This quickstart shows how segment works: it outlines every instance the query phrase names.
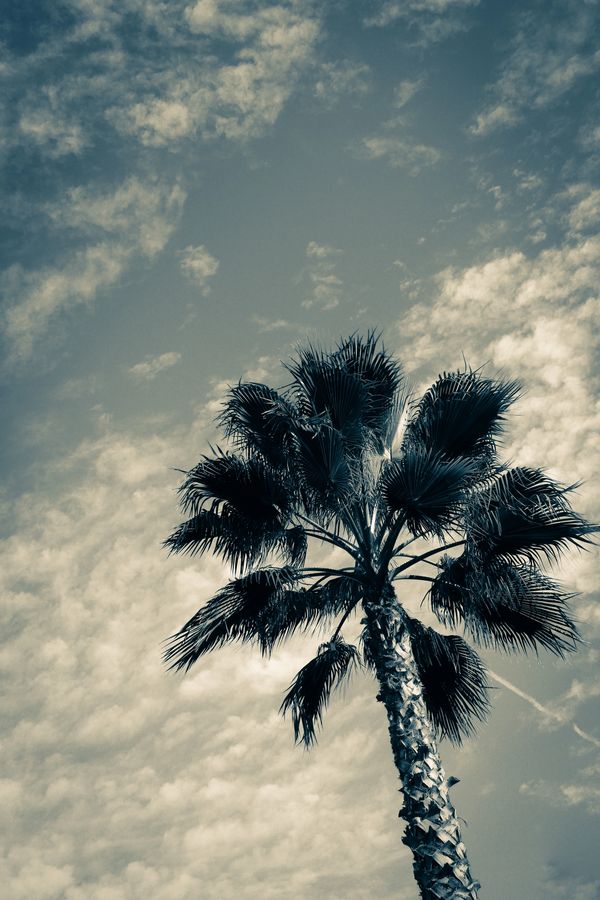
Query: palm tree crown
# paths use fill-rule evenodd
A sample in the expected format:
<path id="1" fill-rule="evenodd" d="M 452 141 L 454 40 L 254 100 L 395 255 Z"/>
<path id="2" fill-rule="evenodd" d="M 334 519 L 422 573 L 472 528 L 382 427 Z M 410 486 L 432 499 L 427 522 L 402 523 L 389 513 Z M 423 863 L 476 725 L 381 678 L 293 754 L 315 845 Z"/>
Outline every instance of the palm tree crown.
<path id="1" fill-rule="evenodd" d="M 463 636 L 438 632 L 409 615 L 392 588 L 402 580 L 422 581 L 432 610 L 445 628 L 461 627 L 474 642 L 508 651 L 544 648 L 560 655 L 575 648 L 579 637 L 568 610 L 569 596 L 539 568 L 570 545 L 583 546 L 593 528 L 569 506 L 569 491 L 539 469 L 503 466 L 498 457 L 498 441 L 508 409 L 519 393 L 518 384 L 469 370 L 441 374 L 418 402 L 408 400 L 401 366 L 384 349 L 375 333 L 364 337 L 353 335 L 328 352 L 311 345 L 301 348 L 287 367 L 289 384 L 277 391 L 263 384 L 246 382 L 231 387 L 219 419 L 228 448 L 215 448 L 187 473 L 179 493 L 187 518 L 165 542 L 173 552 L 195 554 L 212 550 L 231 565 L 234 577 L 170 639 L 164 656 L 172 668 L 188 669 L 207 651 L 232 641 L 256 642 L 264 654 L 294 632 L 328 624 L 331 636 L 294 678 L 280 709 L 291 712 L 296 739 L 310 746 L 332 691 L 359 664 L 373 669 L 382 684 L 380 627 L 382 610 L 393 611 L 395 636 L 403 633 L 433 731 L 459 743 L 488 708 L 485 665 Z M 310 538 L 343 550 L 347 562 L 336 568 L 305 564 Z M 362 606 L 365 626 L 358 647 L 344 642 L 341 629 L 351 613 Z M 476 896 L 474 881 L 469 889 L 448 896 Z M 420 881 L 422 896 L 447 896 L 437 891 L 430 894 Z M 390 718 L 389 691 L 382 690 Z"/>

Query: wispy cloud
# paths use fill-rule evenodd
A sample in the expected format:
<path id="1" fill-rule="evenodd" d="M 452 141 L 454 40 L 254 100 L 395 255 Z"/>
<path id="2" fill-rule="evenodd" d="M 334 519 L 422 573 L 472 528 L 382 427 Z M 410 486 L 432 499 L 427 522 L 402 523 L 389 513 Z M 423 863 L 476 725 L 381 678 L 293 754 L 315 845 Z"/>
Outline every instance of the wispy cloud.
<path id="1" fill-rule="evenodd" d="M 181 360 L 181 354 L 177 352 L 167 352 L 154 357 L 148 357 L 143 361 L 132 366 L 128 371 L 130 375 L 139 380 L 149 381 L 154 379 L 162 372 L 178 364 Z"/>
<path id="2" fill-rule="evenodd" d="M 577 705 L 573 703 L 561 707 L 560 701 L 550 707 L 543 704 L 535 698 L 492 670 L 488 670 L 490 676 L 500 684 L 525 701 L 543 716 L 546 722 L 554 722 L 561 725 L 570 724 L 574 733 L 593 745 L 600 748 L 600 740 L 587 732 L 570 720 Z M 596 697 L 600 692 L 600 688 L 596 686 L 590 691 L 590 685 L 582 683 L 580 695 L 584 694 L 589 697 Z M 568 699 L 573 700 L 575 695 L 571 693 Z"/>
<path id="3" fill-rule="evenodd" d="M 422 78 L 413 80 L 409 79 L 402 80 L 394 89 L 394 106 L 400 109 L 407 105 L 422 88 L 426 81 Z"/>
<path id="4" fill-rule="evenodd" d="M 74 230 L 87 246 L 67 256 L 60 265 L 30 271 L 21 266 L 12 266 L 4 275 L 3 286 L 7 301 L 1 328 L 9 348 L 7 364 L 12 367 L 26 363 L 59 316 L 81 305 L 89 305 L 100 292 L 116 283 L 135 254 L 152 257 L 163 249 L 170 237 L 178 220 L 186 195 L 178 185 L 168 185 L 153 181 L 145 185 L 137 179 L 130 179 L 110 192 L 78 188 L 71 190 L 63 201 L 46 207 L 45 211 L 56 229 Z"/>
<path id="5" fill-rule="evenodd" d="M 210 253 L 204 245 L 194 246 L 190 245 L 178 254 L 181 258 L 180 267 L 183 273 L 200 288 L 202 294 L 206 296 L 210 291 L 209 279 L 213 278 L 217 274 L 220 264 L 219 260 Z"/>
<path id="6" fill-rule="evenodd" d="M 522 121 L 529 112 L 547 107 L 561 98 L 581 79 L 591 76 L 600 69 L 600 54 L 591 38 L 598 26 L 597 4 L 583 4 L 570 0 L 566 3 L 550 3 L 545 10 L 544 19 L 525 13 L 520 16 L 510 52 L 502 67 L 499 78 L 490 89 L 493 99 L 477 116 L 470 129 L 472 134 L 481 136 Z"/>
<path id="7" fill-rule="evenodd" d="M 407 24 L 416 34 L 416 43 L 424 45 L 436 43 L 468 27 L 468 20 L 464 15 L 469 9 L 478 6 L 480 0 L 408 0 L 402 3 L 395 0 L 380 0 L 375 11 L 363 19 L 364 26 L 370 28 L 385 28 L 399 21 Z"/>
<path id="8" fill-rule="evenodd" d="M 323 63 L 319 70 L 318 77 L 314 87 L 314 94 L 326 107 L 331 108 L 343 97 L 359 98 L 368 94 L 371 86 L 371 70 L 366 64 L 349 60 L 342 60 L 334 63 Z"/>
<path id="9" fill-rule="evenodd" d="M 415 142 L 408 138 L 384 133 L 369 136 L 362 139 L 356 146 L 356 155 L 360 158 L 368 160 L 383 160 L 394 168 L 406 169 L 410 175 L 416 176 L 425 168 L 436 165 L 441 158 L 441 153 L 437 148 Z"/>
<path id="10" fill-rule="evenodd" d="M 304 308 L 318 307 L 323 310 L 330 310 L 339 305 L 342 296 L 343 282 L 336 271 L 336 260 L 344 251 L 332 246 L 312 241 L 307 245 L 305 253 L 307 261 L 306 272 L 310 293 L 301 303 Z"/>

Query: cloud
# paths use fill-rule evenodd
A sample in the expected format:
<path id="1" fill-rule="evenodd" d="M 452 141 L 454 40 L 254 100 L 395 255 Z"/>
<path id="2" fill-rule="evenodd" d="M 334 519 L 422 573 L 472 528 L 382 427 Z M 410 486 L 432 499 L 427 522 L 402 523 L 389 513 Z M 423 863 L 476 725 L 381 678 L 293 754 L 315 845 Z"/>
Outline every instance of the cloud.
<path id="1" fill-rule="evenodd" d="M 543 780 L 522 783 L 519 788 L 519 793 L 523 795 L 540 798 L 554 806 L 582 806 L 589 815 L 600 815 L 600 788 L 594 785 L 581 783 L 577 784 L 571 783 L 553 783 Z"/>
<path id="2" fill-rule="evenodd" d="M 176 225 L 185 199 L 185 192 L 177 185 L 168 185 L 155 181 L 145 184 L 134 178 L 126 181 L 110 193 L 81 187 L 70 190 L 64 201 L 47 206 L 45 210 L 55 229 L 76 231 L 77 237 L 87 239 L 87 245 L 66 257 L 61 265 L 29 271 L 22 266 L 12 266 L 3 276 L 3 287 L 7 302 L 2 323 L 2 330 L 9 349 L 7 366 L 18 366 L 28 361 L 53 324 L 65 313 L 81 305 L 89 305 L 100 292 L 116 284 L 135 254 L 153 257 L 164 248 Z"/>
<path id="3" fill-rule="evenodd" d="M 128 370 L 130 375 L 137 379 L 149 381 L 154 379 L 162 372 L 178 364 L 181 360 L 181 354 L 177 352 L 167 352 L 155 357 L 148 357 L 143 361 L 134 365 Z"/>
<path id="4" fill-rule="evenodd" d="M 413 367 L 434 366 L 440 370 L 459 366 L 463 352 L 473 367 L 488 362 L 495 368 L 521 378 L 528 389 L 511 419 L 511 442 L 505 451 L 523 464 L 548 466 L 559 479 L 567 483 L 580 479 L 586 482 L 585 500 L 591 514 L 599 489 L 595 478 L 597 467 L 599 418 L 593 362 L 597 349 L 597 333 L 593 326 L 600 302 L 597 287 L 600 264 L 600 238 L 593 237 L 544 250 L 530 258 L 518 251 L 494 255 L 482 263 L 462 269 L 445 269 L 437 278 L 438 294 L 432 305 L 416 304 L 398 324 L 398 335 L 407 352 L 406 364 Z"/>
<path id="5" fill-rule="evenodd" d="M 423 78 L 414 80 L 406 79 L 400 82 L 394 89 L 394 106 L 397 108 L 402 108 L 409 103 L 412 99 L 422 88 L 425 82 Z"/>
<path id="6" fill-rule="evenodd" d="M 237 141 L 257 136 L 274 123 L 305 68 L 312 62 L 321 23 L 310 9 L 302 10 L 293 2 L 247 4 L 240 2 L 156 3 L 141 4 L 135 0 L 125 0 L 118 10 L 92 3 L 72 3 L 72 16 L 60 32 L 48 32 L 35 51 L 28 53 L 26 65 L 19 54 L 10 55 L 8 90 L 13 91 L 19 122 L 6 138 L 12 147 L 20 144 L 49 158 L 82 152 L 104 138 L 107 121 L 124 137 L 132 137 L 147 147 L 175 146 L 200 132 L 207 138 L 218 136 Z M 122 40 L 132 19 L 136 19 L 136 42 Z M 160 40 L 160 53 L 156 52 L 157 35 Z"/>
<path id="7" fill-rule="evenodd" d="M 320 31 L 319 21 L 308 11 L 302 14 L 293 2 L 276 5 L 258 4 L 250 13 L 245 3 L 218 4 L 209 0 L 201 1 L 186 8 L 184 18 L 189 30 L 188 35 L 178 35 L 178 54 L 180 45 L 193 57 L 194 65 L 176 66 L 166 73 L 159 67 L 147 66 L 145 77 L 146 89 L 136 97 L 127 96 L 107 110 L 107 117 L 121 133 L 137 137 L 144 145 L 159 147 L 180 142 L 200 131 L 204 138 L 219 137 L 234 141 L 245 141 L 261 134 L 274 123 L 294 89 L 300 75 L 312 60 Z M 226 56 L 231 62 L 219 61 L 217 55 L 209 54 L 199 61 L 195 52 L 198 39 L 230 44 L 234 50 Z"/>
<path id="8" fill-rule="evenodd" d="M 219 260 L 214 257 L 207 249 L 204 245 L 194 246 L 190 245 L 180 252 L 181 260 L 180 267 L 183 273 L 200 288 L 202 293 L 206 296 L 210 291 L 210 286 L 207 281 L 212 278 L 217 274 L 220 264 Z"/>
<path id="9" fill-rule="evenodd" d="M 314 94 L 326 107 L 331 108 L 343 97 L 359 98 L 365 96 L 370 91 L 371 71 L 368 65 L 348 60 L 342 60 L 334 63 L 323 63 L 319 70 L 319 75 L 314 87 Z"/>
<path id="10" fill-rule="evenodd" d="M 358 158 L 369 160 L 384 160 L 393 168 L 407 169 L 410 176 L 416 176 L 425 168 L 436 165 L 442 157 L 440 151 L 431 146 L 412 142 L 411 140 L 388 134 L 378 134 L 362 138 L 356 146 L 355 151 Z"/>
<path id="11" fill-rule="evenodd" d="M 408 2 L 397 2 L 397 0 L 384 0 L 378 3 L 378 10 L 363 19 L 363 25 L 368 28 L 385 28 L 397 22 L 402 22 L 415 31 L 418 36 L 417 43 L 421 45 L 429 45 L 442 40 L 466 28 L 465 12 L 479 5 L 479 0 L 408 0 Z"/>
<path id="12" fill-rule="evenodd" d="M 201 895 L 226 900 L 243 893 L 247 900 L 381 896 L 415 897 L 408 851 L 399 842 L 398 802 L 382 713 L 370 679 L 355 679 L 345 699 L 334 697 L 318 752 L 308 754 L 293 746 L 291 726 L 276 714 L 282 694 L 296 671 L 314 654 L 319 638 L 299 637 L 265 661 L 254 648 L 236 647 L 211 655 L 185 679 L 165 672 L 160 660 L 160 641 L 206 601 L 228 577 L 227 568 L 208 556 L 200 566 L 188 559 L 168 559 L 159 545 L 177 515 L 171 465 L 192 466 L 210 437 L 209 405 L 200 408 L 192 427 L 129 434 L 110 430 L 45 465 L 40 482 L 11 508 L 11 535 L 0 546 L 0 584 L 9 618 L 0 655 L 4 683 L 2 808 L 10 817 L 9 840 L 0 875 L 8 896 L 97 900 L 112 898 L 174 900 Z"/>
<path id="13" fill-rule="evenodd" d="M 339 305 L 343 290 L 343 282 L 336 272 L 336 258 L 344 252 L 332 246 L 310 241 L 306 248 L 305 254 L 308 261 L 305 274 L 308 281 L 310 293 L 302 302 L 302 306 L 307 309 L 315 307 L 325 311 L 332 309 Z"/>
<path id="14" fill-rule="evenodd" d="M 600 67 L 600 54 L 590 39 L 598 25 L 596 4 L 581 4 L 572 2 L 550 4 L 545 11 L 544 19 L 526 12 L 520 16 L 509 54 L 502 66 L 499 78 L 490 89 L 493 99 L 477 116 L 470 130 L 475 136 L 484 136 L 498 129 L 518 124 L 532 111 L 546 108 L 558 101 L 581 80 L 594 74 Z"/>

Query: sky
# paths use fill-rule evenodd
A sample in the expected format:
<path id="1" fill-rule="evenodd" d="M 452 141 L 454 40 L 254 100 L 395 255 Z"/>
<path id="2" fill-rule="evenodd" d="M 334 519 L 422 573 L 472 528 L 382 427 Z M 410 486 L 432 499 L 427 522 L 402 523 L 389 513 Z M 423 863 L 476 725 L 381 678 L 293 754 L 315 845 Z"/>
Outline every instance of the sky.
<path id="1" fill-rule="evenodd" d="M 229 576 L 218 560 L 167 557 L 161 543 L 179 519 L 175 493 L 181 476 L 218 437 L 214 421 L 227 386 L 242 378 L 284 383 L 284 362 L 307 337 L 330 343 L 357 330 L 382 329 L 387 348 L 401 359 L 417 396 L 440 373 L 469 365 L 522 380 L 526 390 L 508 420 L 502 457 L 516 464 L 542 466 L 563 483 L 581 482 L 573 498 L 578 511 L 599 521 L 598 291 L 600 263 L 600 9 L 597 0 L 551 2 L 471 0 L 280 1 L 231 0 L 24 0 L 5 11 L 1 28 L 2 304 L 0 315 L 2 406 L 2 708 L 0 812 L 4 834 L 0 879 L 8 900 L 189 900 L 337 900 L 416 900 L 409 854 L 401 843 L 398 784 L 374 681 L 364 672 L 332 699 L 317 746 L 308 753 L 293 744 L 291 724 L 277 715 L 283 692 L 323 637 L 299 636 L 265 660 L 252 647 L 230 647 L 205 658 L 185 677 L 164 671 L 160 642 L 185 622 Z M 568 660 L 483 654 L 494 675 L 490 719 L 460 748 L 440 744 L 446 771 L 462 780 L 451 789 L 483 900 L 599 900 L 597 856 L 600 808 L 598 551 L 569 555 L 554 574 L 569 588 L 584 643 Z M 418 591 L 403 598 L 430 621 Z"/>

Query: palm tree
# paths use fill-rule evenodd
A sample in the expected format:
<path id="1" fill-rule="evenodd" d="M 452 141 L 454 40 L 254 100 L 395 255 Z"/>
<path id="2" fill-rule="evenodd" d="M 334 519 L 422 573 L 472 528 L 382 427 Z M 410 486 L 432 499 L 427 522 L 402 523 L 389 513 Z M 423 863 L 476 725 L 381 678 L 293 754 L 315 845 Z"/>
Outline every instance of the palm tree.
<path id="1" fill-rule="evenodd" d="M 215 448 L 188 472 L 180 489 L 182 510 L 189 516 L 165 542 L 173 552 L 195 554 L 211 550 L 232 566 L 234 578 L 169 639 L 165 658 L 172 668 L 187 670 L 205 653 L 231 641 L 255 642 L 265 655 L 295 631 L 328 625 L 331 636 L 295 677 L 280 708 L 291 713 L 296 740 L 310 747 L 331 693 L 359 665 L 372 670 L 378 682 L 377 698 L 385 707 L 393 756 L 402 785 L 403 805 L 400 814 L 407 822 L 403 840 L 413 853 L 414 874 L 423 898 L 476 898 L 479 885 L 473 878 L 436 743 L 437 736 L 460 742 L 488 710 L 486 671 L 482 660 L 462 637 L 432 629 L 410 615 L 394 590 L 401 581 L 422 582 L 432 609 L 444 627 L 461 626 L 475 642 L 508 651 L 544 648 L 559 655 L 575 648 L 579 637 L 568 610 L 568 596 L 539 568 L 544 559 L 556 559 L 568 545 L 583 545 L 594 528 L 570 508 L 567 489 L 538 469 L 501 465 L 496 447 L 507 410 L 520 391 L 516 382 L 490 379 L 471 369 L 441 375 L 418 402 L 407 399 L 401 367 L 384 349 L 375 333 L 344 339 L 330 352 L 306 345 L 286 367 L 290 383 L 277 391 L 263 384 L 246 382 L 231 387 L 219 418 L 228 449 Z M 340 562 L 332 569 L 307 558 L 310 539 L 332 546 Z M 363 629 L 358 646 L 345 642 L 341 629 L 354 611 L 360 609 Z"/>

